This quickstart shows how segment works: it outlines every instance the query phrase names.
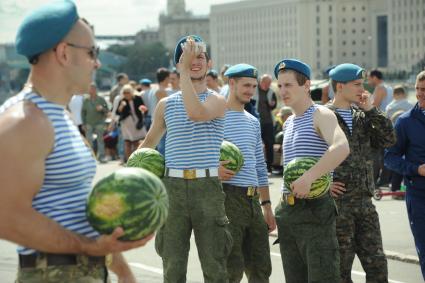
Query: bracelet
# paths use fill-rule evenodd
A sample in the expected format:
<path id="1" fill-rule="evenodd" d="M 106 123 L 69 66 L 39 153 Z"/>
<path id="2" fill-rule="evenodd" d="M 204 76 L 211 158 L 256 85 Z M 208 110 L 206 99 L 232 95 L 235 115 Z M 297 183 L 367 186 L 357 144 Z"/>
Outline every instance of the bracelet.
<path id="1" fill-rule="evenodd" d="M 261 202 L 261 206 L 266 206 L 264 205 L 270 204 L 271 206 L 271 201 L 269 200 L 265 200 Z"/>

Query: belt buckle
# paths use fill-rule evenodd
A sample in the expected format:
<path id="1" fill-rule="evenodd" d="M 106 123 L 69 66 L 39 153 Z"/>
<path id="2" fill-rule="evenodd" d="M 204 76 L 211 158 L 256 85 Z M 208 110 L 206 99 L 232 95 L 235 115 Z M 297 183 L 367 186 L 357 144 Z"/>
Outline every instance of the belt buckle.
<path id="1" fill-rule="evenodd" d="M 184 169 L 183 172 L 183 178 L 186 179 L 195 179 L 196 177 L 196 169 Z"/>
<path id="2" fill-rule="evenodd" d="M 295 199 L 292 193 L 288 194 L 283 193 L 282 196 L 282 201 L 286 204 L 290 206 L 293 206 L 295 203 Z"/>
<path id="3" fill-rule="evenodd" d="M 255 194 L 256 188 L 251 186 L 249 187 L 247 187 L 247 195 L 248 197 L 252 197 L 256 195 Z"/>

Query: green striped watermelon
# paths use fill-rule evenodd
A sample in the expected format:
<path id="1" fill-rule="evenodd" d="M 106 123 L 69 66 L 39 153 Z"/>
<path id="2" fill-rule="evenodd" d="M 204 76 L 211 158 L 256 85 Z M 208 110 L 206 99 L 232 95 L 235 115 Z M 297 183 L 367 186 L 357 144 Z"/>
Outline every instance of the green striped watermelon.
<path id="1" fill-rule="evenodd" d="M 164 176 L 165 166 L 165 162 L 164 158 L 161 153 L 153 149 L 149 148 L 140 148 L 133 152 L 130 156 L 127 162 L 127 167 L 136 167 L 145 169 L 153 173 L 157 176 L 161 178 Z"/>
<path id="2" fill-rule="evenodd" d="M 237 173 L 242 167 L 244 163 L 244 159 L 242 153 L 238 147 L 234 144 L 228 141 L 224 140 L 221 145 L 220 152 L 220 161 L 224 161 L 227 160 L 231 161 L 228 164 L 224 165 L 224 167 Z"/>
<path id="3" fill-rule="evenodd" d="M 102 179 L 95 185 L 88 199 L 86 211 L 89 223 L 101 234 L 111 234 L 115 228 L 119 226 L 123 228 L 125 234 L 119 239 L 128 241 L 140 239 L 152 233 L 161 227 L 164 223 L 168 215 L 168 209 L 169 205 L 166 190 L 161 180 L 156 176 L 147 170 L 138 168 L 122 168 Z"/>
<path id="4" fill-rule="evenodd" d="M 291 189 L 290 185 L 318 162 L 319 158 L 317 157 L 303 157 L 301 158 L 296 158 L 291 161 L 285 166 L 283 176 L 284 174 L 284 184 L 286 188 Z M 328 192 L 330 185 L 332 181 L 331 175 L 332 174 L 328 173 L 315 180 L 312 184 L 308 198 L 310 199 L 317 198 L 323 195 Z"/>

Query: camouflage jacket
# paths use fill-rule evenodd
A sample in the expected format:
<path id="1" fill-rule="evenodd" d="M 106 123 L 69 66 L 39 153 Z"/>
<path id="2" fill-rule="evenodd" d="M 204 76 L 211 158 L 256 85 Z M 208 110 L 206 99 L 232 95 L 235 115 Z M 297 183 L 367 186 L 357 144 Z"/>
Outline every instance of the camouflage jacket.
<path id="1" fill-rule="evenodd" d="M 384 148 L 392 146 L 396 141 L 395 131 L 390 120 L 386 118 L 384 113 L 375 108 L 366 112 L 356 107 L 351 107 L 353 119 L 352 131 L 351 134 L 347 125 L 340 114 L 336 111 L 336 107 L 332 104 L 325 105 L 334 112 L 341 128 L 344 132 L 348 140 L 350 149 L 350 153 L 343 163 L 334 170 L 334 180 L 345 184 L 346 191 L 344 195 L 340 197 L 341 200 L 366 197 L 372 196 L 375 186 L 373 176 L 373 158 L 371 155 L 372 145 Z"/>

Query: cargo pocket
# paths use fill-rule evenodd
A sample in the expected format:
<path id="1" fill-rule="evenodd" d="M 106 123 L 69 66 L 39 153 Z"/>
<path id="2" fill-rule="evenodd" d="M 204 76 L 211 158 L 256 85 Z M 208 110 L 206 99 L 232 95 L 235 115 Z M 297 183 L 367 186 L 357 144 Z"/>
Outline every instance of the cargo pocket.
<path id="1" fill-rule="evenodd" d="M 309 259 L 308 267 L 310 275 L 309 281 L 319 281 L 326 282 L 323 280 L 328 280 L 330 282 L 334 280 L 338 281 L 339 273 L 339 251 L 337 241 L 336 239 L 333 239 L 327 243 L 323 243 L 319 241 L 316 243 L 311 243 L 314 250 L 309 253 L 310 261 Z"/>
<path id="2" fill-rule="evenodd" d="M 163 256 L 164 244 L 164 229 L 162 228 L 156 233 L 155 240 L 155 249 L 158 255 L 161 257 Z"/>
<path id="3" fill-rule="evenodd" d="M 221 259 L 222 258 L 227 258 L 229 255 L 232 249 L 233 245 L 233 239 L 229 230 L 228 226 L 230 222 L 227 216 L 224 216 L 216 218 L 217 231 L 215 239 L 214 251 L 213 251 L 215 258 Z"/>

